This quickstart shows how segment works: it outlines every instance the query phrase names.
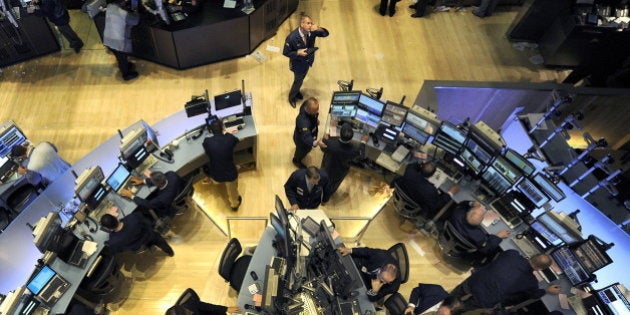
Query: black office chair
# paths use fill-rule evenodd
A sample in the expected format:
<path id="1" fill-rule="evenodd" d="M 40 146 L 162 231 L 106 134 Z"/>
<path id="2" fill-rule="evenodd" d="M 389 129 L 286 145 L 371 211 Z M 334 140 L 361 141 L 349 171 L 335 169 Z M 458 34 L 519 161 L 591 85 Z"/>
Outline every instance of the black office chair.
<path id="1" fill-rule="evenodd" d="M 122 283 L 124 280 L 124 276 L 120 272 L 114 255 L 101 255 L 100 260 L 94 268 L 87 275 L 80 284 L 77 293 L 79 295 L 84 299 L 94 304 L 99 304 L 111 302 L 115 298 L 118 293 Z"/>
<path id="2" fill-rule="evenodd" d="M 415 221 L 417 217 L 421 215 L 422 211 L 421 207 L 398 186 L 398 183 L 394 183 L 394 192 L 391 200 L 392 200 L 394 208 L 397 214 L 404 219 L 409 220 Z"/>
<path id="3" fill-rule="evenodd" d="M 189 209 L 194 207 L 194 201 L 192 198 L 194 191 L 193 182 L 194 184 L 194 178 L 192 175 L 186 182 L 186 184 L 180 193 L 177 195 L 172 204 L 172 206 L 176 211 L 176 215 L 181 215 L 185 213 Z"/>
<path id="4" fill-rule="evenodd" d="M 185 308 L 183 309 L 181 308 L 190 302 L 199 302 L 200 299 L 197 293 L 193 289 L 189 288 L 182 293 L 175 304 L 166 311 L 166 315 L 176 315 L 184 313 L 185 315 Z"/>
<path id="5" fill-rule="evenodd" d="M 242 251 L 241 243 L 236 238 L 232 238 L 228 243 L 221 256 L 219 268 L 219 274 L 224 278 L 226 282 L 229 282 L 231 287 L 238 291 L 239 291 L 246 273 L 248 267 L 251 260 L 252 256 L 248 255 L 238 257 Z"/>
<path id="6" fill-rule="evenodd" d="M 437 240 L 438 239 L 443 227 L 444 221 L 450 217 L 455 204 L 454 200 L 451 200 L 441 208 L 436 215 L 431 218 L 424 220 L 416 220 L 416 228 L 424 234 L 433 238 Z"/>
<path id="7" fill-rule="evenodd" d="M 19 214 L 22 210 L 26 208 L 29 204 L 37 198 L 38 194 L 38 188 L 32 185 L 28 184 L 23 186 L 19 188 L 10 195 L 7 199 L 7 203 L 8 207 L 12 210 L 15 215 Z"/>
<path id="8" fill-rule="evenodd" d="M 481 264 L 474 257 L 477 250 L 476 246 L 459 234 L 452 224 L 448 220 L 444 224 L 444 228 L 439 237 L 437 243 L 441 252 L 443 259 L 452 266 L 464 272 L 476 265 Z"/>
<path id="9" fill-rule="evenodd" d="M 407 253 L 407 249 L 403 243 L 398 243 L 391 247 L 387 250 L 398 262 L 398 271 L 400 278 L 400 283 L 407 283 L 409 280 L 409 256 Z"/>
<path id="10" fill-rule="evenodd" d="M 406 309 L 408 304 L 406 300 L 400 293 L 397 292 L 391 295 L 385 300 L 384 305 L 390 315 L 403 315 L 405 310 Z"/>

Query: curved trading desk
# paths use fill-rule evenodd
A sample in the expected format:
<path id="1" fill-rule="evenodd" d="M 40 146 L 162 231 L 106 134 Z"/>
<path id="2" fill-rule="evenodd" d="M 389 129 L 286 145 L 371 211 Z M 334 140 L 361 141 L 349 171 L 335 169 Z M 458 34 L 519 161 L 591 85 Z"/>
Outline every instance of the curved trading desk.
<path id="1" fill-rule="evenodd" d="M 180 70 L 246 55 L 253 51 L 265 40 L 276 34 L 279 25 L 293 12 L 297 9 L 298 0 L 254 0 L 255 11 L 248 15 L 242 12 L 240 7 L 231 9 L 222 7 L 223 1 L 206 1 L 199 12 L 191 15 L 184 20 L 167 25 L 163 22 L 143 19 L 138 26 L 134 27 L 132 32 L 134 56 Z M 105 20 L 104 14 L 100 14 L 93 19 L 102 38 Z"/>
<path id="2" fill-rule="evenodd" d="M 0 236 L 0 294 L 5 294 L 25 284 L 42 255 L 34 245 L 30 229 L 27 224 L 34 225 L 51 211 L 56 211 L 73 198 L 75 177 L 69 170 L 45 189 L 8 227 Z M 197 170 L 208 161 L 202 146 L 203 139 L 209 135 L 205 129 L 199 137 L 192 138 L 199 133 L 199 128 L 191 131 L 189 126 L 205 126 L 205 116 L 187 117 L 183 109 L 157 123 L 152 127 L 157 133 L 158 142 L 164 145 L 179 141 L 177 148 L 171 147 L 174 155 L 173 162 L 169 163 L 159 160 L 151 169 L 162 171 L 175 171 L 181 176 L 185 176 Z M 72 285 L 51 309 L 51 314 L 64 313 L 75 292 L 103 247 L 104 242 L 108 239 L 108 234 L 99 230 L 91 232 L 85 224 L 77 224 L 73 232 L 78 235 L 90 235 L 98 245 L 97 252 L 90 257 L 86 268 L 79 268 L 55 258 L 48 264 Z M 99 165 L 105 174 L 110 174 L 119 162 L 118 157 L 120 139 L 117 134 L 109 139 L 72 166 L 72 170 L 78 174 L 90 167 Z M 241 140 L 235 149 L 235 156 L 237 163 L 256 163 L 257 132 L 253 116 L 244 116 L 245 127 L 234 134 Z M 133 202 L 114 193 L 109 193 L 106 197 L 120 207 L 122 215 L 131 213 L 136 207 Z M 142 120 L 123 130 L 123 133 L 146 125 Z M 143 185 L 136 195 L 146 197 L 152 191 Z M 60 212 L 64 224 L 69 221 L 69 217 Z"/>

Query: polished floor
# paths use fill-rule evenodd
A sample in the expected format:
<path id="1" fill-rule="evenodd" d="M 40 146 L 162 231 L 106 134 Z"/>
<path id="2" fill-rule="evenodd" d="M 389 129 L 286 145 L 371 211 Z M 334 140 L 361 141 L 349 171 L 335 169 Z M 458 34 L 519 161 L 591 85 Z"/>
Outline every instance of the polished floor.
<path id="1" fill-rule="evenodd" d="M 276 36 L 261 44 L 256 50 L 267 58 L 262 63 L 249 56 L 183 71 L 178 71 L 141 60 L 136 61 L 140 77 L 132 82 L 123 82 L 114 64 L 114 57 L 104 49 L 91 21 L 80 13 L 72 13 L 72 24 L 87 44 L 79 55 L 66 47 L 61 52 L 2 69 L 0 78 L 0 121 L 15 120 L 33 142 L 50 141 L 59 146 L 62 156 L 71 162 L 76 161 L 121 129 L 140 119 L 152 124 L 182 108 L 187 99 L 208 89 L 212 95 L 239 88 L 242 79 L 254 98 L 254 115 L 259 133 L 258 166 L 253 170 L 244 170 L 240 176 L 240 189 L 244 202 L 237 214 L 230 211 L 221 186 L 197 184 L 195 199 L 204 209 L 177 217 L 174 228 L 175 235 L 169 240 L 177 254 L 171 259 L 159 251 L 145 253 L 138 257 L 125 256 L 123 270 L 128 279 L 120 301 L 109 306 L 115 314 L 159 314 L 164 312 L 187 287 L 194 288 L 204 300 L 225 305 L 235 304 L 235 294 L 217 273 L 220 255 L 228 239 L 224 233 L 230 220 L 230 231 L 246 245 L 255 245 L 264 225 L 262 220 L 273 208 L 273 196 L 277 194 L 284 198 L 283 184 L 294 168 L 290 161 L 293 150 L 291 135 L 297 110 L 291 108 L 286 100 L 292 78 L 287 59 L 274 50 L 283 46 L 285 36 L 297 26 L 297 14 L 281 25 Z M 320 98 L 323 113 L 338 80 L 354 80 L 356 89 L 384 87 L 383 98 L 397 101 L 406 95 L 408 106 L 414 100 L 424 80 L 451 80 L 525 82 L 561 81 L 568 73 L 545 69 L 530 62 L 536 51 L 515 49 L 504 35 L 517 13 L 518 7 L 500 8 L 494 16 L 483 19 L 473 16 L 469 11 L 436 13 L 421 19 L 411 19 L 408 0 L 400 1 L 395 17 L 382 17 L 376 12 L 377 0 L 304 0 L 297 10 L 310 14 L 316 23 L 328 29 L 332 35 L 317 41 L 317 59 L 304 84 L 303 94 Z M 353 171 L 324 210 L 337 221 L 340 234 L 351 244 L 367 219 L 374 217 L 360 243 L 366 246 L 385 248 L 404 241 L 411 256 L 411 279 L 400 290 L 406 297 L 417 282 L 439 283 L 450 289 L 465 278 L 441 262 L 434 251 L 435 243 L 422 234 L 408 233 L 410 226 L 402 226 L 390 207 L 381 208 L 390 193 L 378 177 L 368 173 Z M 322 154 L 315 149 L 306 161 L 318 165 Z"/>

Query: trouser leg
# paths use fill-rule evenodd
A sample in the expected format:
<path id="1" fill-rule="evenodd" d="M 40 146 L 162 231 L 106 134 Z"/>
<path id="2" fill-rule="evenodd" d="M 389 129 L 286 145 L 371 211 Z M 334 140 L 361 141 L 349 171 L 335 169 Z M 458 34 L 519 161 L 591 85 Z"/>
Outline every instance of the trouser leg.
<path id="1" fill-rule="evenodd" d="M 379 13 L 384 16 L 386 13 L 387 5 L 387 1 L 389 0 L 381 0 L 379 8 Z"/>
<path id="2" fill-rule="evenodd" d="M 238 191 L 238 179 L 235 180 L 230 182 L 225 182 L 225 184 L 228 196 L 228 199 L 231 207 L 234 208 L 239 206 L 239 197 L 240 195 Z"/>
<path id="3" fill-rule="evenodd" d="M 293 101 L 297 99 L 297 94 L 299 93 L 304 80 L 308 72 L 308 70 L 303 73 L 293 72 L 294 74 L 294 78 L 289 94 L 289 101 Z"/>
<path id="4" fill-rule="evenodd" d="M 396 10 L 396 6 L 397 0 L 389 0 L 389 14 L 390 16 L 394 15 Z"/>
<path id="5" fill-rule="evenodd" d="M 117 61 L 119 70 L 123 76 L 127 75 L 129 72 L 129 63 L 127 54 L 113 49 L 109 49 L 114 55 Z"/>
<path id="6" fill-rule="evenodd" d="M 69 43 L 70 47 L 75 48 L 83 45 L 83 41 L 79 38 L 75 31 L 73 30 L 69 24 L 65 24 L 67 25 L 56 26 Z"/>
<path id="7" fill-rule="evenodd" d="M 296 143 L 296 148 L 295 153 L 293 159 L 294 162 L 301 163 L 304 158 L 312 149 L 312 147 L 311 146 L 305 147 L 307 146 L 297 145 Z"/>
<path id="8" fill-rule="evenodd" d="M 148 245 L 150 247 L 151 245 L 155 245 L 170 256 L 174 256 L 174 252 L 173 250 L 163 237 L 158 233 L 154 231 L 151 233 L 154 233 L 152 238 Z"/>

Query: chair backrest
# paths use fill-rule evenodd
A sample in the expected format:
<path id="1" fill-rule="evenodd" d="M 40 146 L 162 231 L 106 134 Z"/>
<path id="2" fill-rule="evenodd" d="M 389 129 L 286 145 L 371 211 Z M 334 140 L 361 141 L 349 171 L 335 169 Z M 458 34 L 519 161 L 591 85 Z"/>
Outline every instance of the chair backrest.
<path id="1" fill-rule="evenodd" d="M 247 270 L 251 261 L 252 257 L 251 255 L 245 255 L 238 258 L 235 262 L 231 271 L 230 280 L 230 286 L 238 292 L 241 288 L 243 282 L 246 275 Z"/>
<path id="2" fill-rule="evenodd" d="M 384 305 L 390 315 L 403 315 L 405 310 L 406 309 L 408 305 L 406 300 L 400 293 L 396 292 L 388 297 L 386 301 L 385 299 Z"/>
<path id="3" fill-rule="evenodd" d="M 236 259 L 240 254 L 242 252 L 242 248 L 240 243 L 237 238 L 232 238 L 228 243 L 222 254 L 219 267 L 219 274 L 224 278 L 226 282 L 230 281 L 232 269 Z"/>
<path id="4" fill-rule="evenodd" d="M 193 289 L 189 288 L 188 288 L 181 294 L 177 301 L 175 305 L 182 305 L 189 301 L 199 301 L 200 299 L 198 295 Z"/>
<path id="5" fill-rule="evenodd" d="M 112 278 L 118 270 L 118 265 L 116 261 L 115 256 L 111 255 L 102 255 L 100 260 L 92 273 L 88 276 L 84 278 L 80 285 L 84 289 L 92 292 L 97 294 L 104 292 L 111 291 L 111 284 L 108 283 L 110 278 Z"/>
<path id="6" fill-rule="evenodd" d="M 399 268 L 399 272 L 401 283 L 406 283 L 409 278 L 409 260 L 407 251 L 405 245 L 402 243 L 397 243 L 388 249 L 388 251 L 398 262 Z"/>
<path id="7" fill-rule="evenodd" d="M 396 212 L 401 216 L 409 219 L 413 219 L 419 216 L 422 211 L 421 207 L 412 199 L 399 187 L 398 183 L 394 183 L 394 192 L 392 198 L 394 207 Z"/>
<path id="8" fill-rule="evenodd" d="M 448 255 L 452 257 L 462 257 L 468 254 L 474 253 L 478 250 L 475 245 L 471 243 L 459 233 L 449 221 L 444 222 L 444 228 L 438 239 L 438 243 L 442 253 Z"/>
<path id="9" fill-rule="evenodd" d="M 176 196 L 172 203 L 174 207 L 180 207 L 185 205 L 186 204 L 186 200 L 194 191 L 193 187 L 194 177 L 190 176 L 181 192 Z"/>

